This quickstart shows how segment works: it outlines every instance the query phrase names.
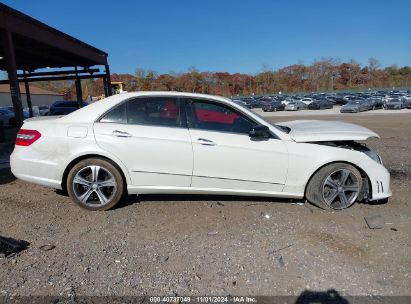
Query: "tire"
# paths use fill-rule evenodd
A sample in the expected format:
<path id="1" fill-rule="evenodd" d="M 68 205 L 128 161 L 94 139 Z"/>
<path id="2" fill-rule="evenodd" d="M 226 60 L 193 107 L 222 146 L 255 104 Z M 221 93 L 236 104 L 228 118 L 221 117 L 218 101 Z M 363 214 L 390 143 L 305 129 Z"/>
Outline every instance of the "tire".
<path id="1" fill-rule="evenodd" d="M 347 208 L 354 204 L 358 197 L 361 191 L 363 182 L 361 174 L 356 168 L 349 164 L 343 163 L 334 163 L 326 166 L 317 171 L 308 183 L 305 195 L 307 200 L 312 204 L 327 210 L 338 210 Z M 346 177 L 344 175 L 348 173 Z"/>
<path id="2" fill-rule="evenodd" d="M 94 211 L 103 210 L 109 210 L 122 200 L 126 193 L 126 188 L 124 179 L 118 167 L 110 161 L 100 158 L 90 158 L 81 161 L 74 165 L 68 174 L 66 188 L 71 199 L 77 204 L 83 208 Z"/>

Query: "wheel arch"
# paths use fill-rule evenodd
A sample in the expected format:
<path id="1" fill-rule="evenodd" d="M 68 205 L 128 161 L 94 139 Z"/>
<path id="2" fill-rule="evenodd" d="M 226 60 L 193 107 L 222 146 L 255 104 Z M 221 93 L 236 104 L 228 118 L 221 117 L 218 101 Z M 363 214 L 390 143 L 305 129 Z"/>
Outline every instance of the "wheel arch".
<path id="1" fill-rule="evenodd" d="M 353 163 L 346 161 L 342 161 L 334 160 L 336 161 L 331 161 L 324 164 L 317 168 L 310 176 L 305 185 L 304 190 L 304 198 L 306 195 L 307 188 L 312 179 L 316 174 L 318 171 L 325 167 L 329 165 L 338 163 L 342 163 L 350 165 L 354 167 L 360 172 L 361 176 L 367 180 L 368 186 L 368 193 L 369 195 L 372 194 L 372 185 L 370 181 L 370 179 L 368 175 L 365 171 L 364 169 Z"/>
<path id="2" fill-rule="evenodd" d="M 87 154 L 81 155 L 77 157 L 70 161 L 68 165 L 66 167 L 63 173 L 61 185 L 63 190 L 67 192 L 66 186 L 69 173 L 74 166 L 81 161 L 86 159 L 93 158 L 97 158 L 102 159 L 108 161 L 116 167 L 119 171 L 123 178 L 123 180 L 125 185 L 125 189 L 127 192 L 127 185 L 128 177 L 125 173 L 121 165 L 120 166 L 117 162 L 110 158 L 106 156 L 100 154 L 96 154 L 94 153 L 92 154 Z"/>

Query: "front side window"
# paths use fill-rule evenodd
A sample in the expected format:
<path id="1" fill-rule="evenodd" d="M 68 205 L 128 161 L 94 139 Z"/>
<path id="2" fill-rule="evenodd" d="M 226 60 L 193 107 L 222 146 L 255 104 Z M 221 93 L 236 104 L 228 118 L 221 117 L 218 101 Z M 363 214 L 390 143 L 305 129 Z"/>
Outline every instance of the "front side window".
<path id="1" fill-rule="evenodd" d="M 101 118 L 100 122 L 123 123 L 131 124 L 176 127 L 181 126 L 181 114 L 179 101 L 175 98 L 165 97 L 149 97 L 147 98 L 136 98 L 128 101 L 116 107 L 110 111 Z"/>
<path id="2" fill-rule="evenodd" d="M 228 107 L 221 105 L 200 101 L 193 101 L 192 103 L 191 128 L 201 129 L 205 130 L 227 132 L 248 134 L 250 130 L 255 124 L 249 119 L 242 114 Z"/>

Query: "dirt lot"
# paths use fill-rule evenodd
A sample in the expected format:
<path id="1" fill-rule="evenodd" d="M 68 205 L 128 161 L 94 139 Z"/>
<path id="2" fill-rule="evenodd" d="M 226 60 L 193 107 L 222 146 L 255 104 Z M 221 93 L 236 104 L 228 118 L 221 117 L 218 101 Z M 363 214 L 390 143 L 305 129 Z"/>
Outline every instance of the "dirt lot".
<path id="1" fill-rule="evenodd" d="M 0 258 L 0 295 L 192 295 L 300 295 L 304 290 L 317 291 L 336 290 L 342 295 L 411 295 L 411 263 L 410 254 L 411 218 L 410 213 L 411 149 L 411 114 L 369 115 L 348 115 L 309 117 L 353 122 L 370 128 L 381 135 L 381 140 L 370 140 L 369 145 L 378 150 L 392 174 L 393 196 L 387 204 L 379 205 L 357 204 L 347 210 L 336 212 L 326 212 L 307 204 L 299 205 L 290 201 L 255 198 L 189 196 L 132 196 L 115 210 L 104 212 L 87 212 L 72 204 L 69 198 L 56 194 L 53 190 L 15 180 L 6 168 L 0 171 L 0 235 L 26 240 L 32 244 L 28 249 L 13 257 Z M 384 229 L 372 230 L 367 227 L 363 216 L 382 215 L 385 223 Z M 273 114 L 272 121 L 294 120 L 300 117 L 277 117 Z M 47 244 L 55 246 L 54 250 L 42 251 L 40 247 Z"/>

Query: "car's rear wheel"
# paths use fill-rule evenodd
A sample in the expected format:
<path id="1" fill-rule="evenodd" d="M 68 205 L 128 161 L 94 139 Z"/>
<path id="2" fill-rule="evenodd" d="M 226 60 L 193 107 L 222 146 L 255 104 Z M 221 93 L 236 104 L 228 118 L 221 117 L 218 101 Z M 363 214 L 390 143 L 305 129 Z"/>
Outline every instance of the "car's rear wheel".
<path id="1" fill-rule="evenodd" d="M 360 173 L 354 166 L 344 163 L 334 163 L 322 168 L 313 176 L 308 185 L 306 191 L 306 197 L 309 202 L 323 209 L 344 209 L 349 207 L 354 204 L 358 197 L 362 188 L 362 178 Z"/>
<path id="2" fill-rule="evenodd" d="M 67 180 L 67 190 L 72 200 L 80 206 L 89 210 L 107 210 L 113 207 L 123 198 L 125 191 L 124 179 L 117 166 L 104 159 L 96 158 L 91 158 L 80 161 L 69 172 Z"/>

